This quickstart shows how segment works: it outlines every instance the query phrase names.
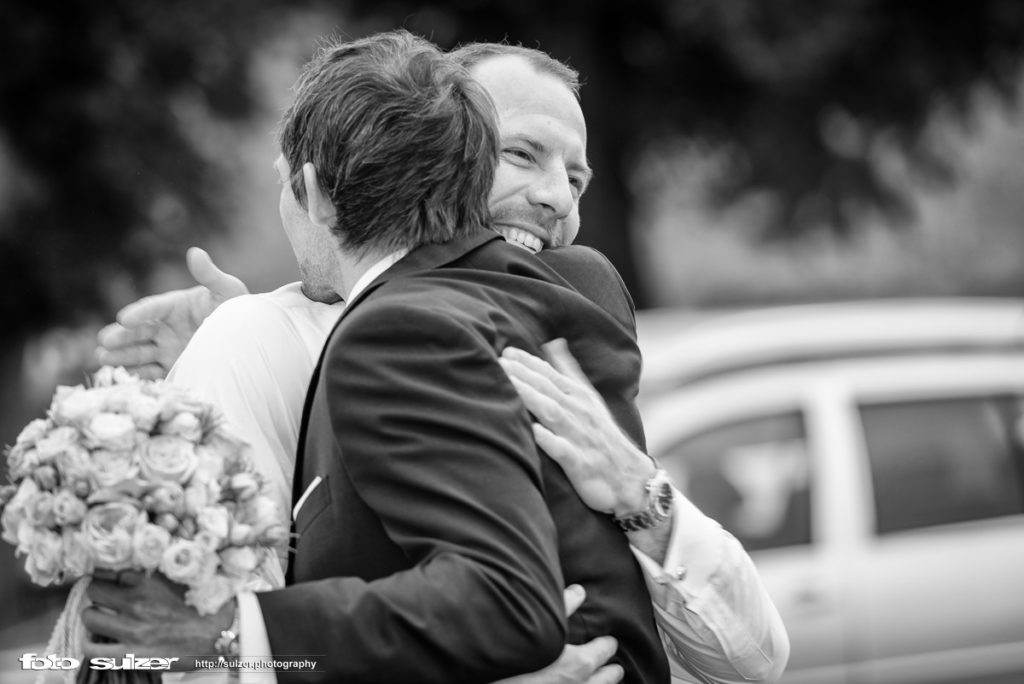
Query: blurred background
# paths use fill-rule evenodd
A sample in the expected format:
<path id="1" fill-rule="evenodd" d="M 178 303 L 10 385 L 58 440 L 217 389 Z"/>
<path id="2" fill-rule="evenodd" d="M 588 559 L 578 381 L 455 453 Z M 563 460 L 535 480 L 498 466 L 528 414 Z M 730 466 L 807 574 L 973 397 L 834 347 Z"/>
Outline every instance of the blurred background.
<path id="1" fill-rule="evenodd" d="M 297 1 L 212 0 L 200 3 L 147 0 L 4 0 L 0 13 L 0 443 L 12 443 L 23 425 L 44 411 L 57 383 L 78 384 L 92 364 L 95 333 L 120 307 L 142 295 L 190 284 L 182 262 L 185 248 L 196 243 L 258 292 L 297 277 L 277 215 L 274 128 L 299 69 L 323 36 L 354 37 L 402 26 L 448 48 L 461 42 L 505 40 L 543 49 L 579 69 L 595 180 L 583 201 L 580 241 L 604 251 L 622 273 L 641 312 L 645 346 L 674 338 L 676 330 L 717 312 L 785 305 L 902 298 L 1018 298 L 1024 295 L 1024 160 L 1024 4 L 1013 0 L 771 0 L 641 0 L 627 4 L 609 0 Z M 32 587 L 8 547 L 0 549 L 0 650 L 17 653 L 47 636 L 63 590 Z M 671 367 L 657 381 L 674 388 L 694 379 Z M 1024 324 L 1010 313 L 1001 326 Z M 971 326 L 954 315 L 952 330 Z"/>

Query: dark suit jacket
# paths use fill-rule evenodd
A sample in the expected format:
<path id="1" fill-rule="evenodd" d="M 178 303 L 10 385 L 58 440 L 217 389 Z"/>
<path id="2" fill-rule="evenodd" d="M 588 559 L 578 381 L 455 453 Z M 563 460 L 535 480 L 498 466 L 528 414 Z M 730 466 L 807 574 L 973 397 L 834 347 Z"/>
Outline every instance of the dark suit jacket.
<path id="1" fill-rule="evenodd" d="M 624 427 L 642 444 L 642 431 L 633 405 L 640 365 L 629 298 L 609 262 L 591 249 L 569 248 L 546 255 L 547 262 L 577 275 L 575 286 L 545 263 L 487 231 L 472 238 L 417 249 L 376 280 L 347 307 L 325 346 L 305 404 L 294 489 L 297 499 L 318 475 L 323 481 L 308 494 L 294 524 L 298 537 L 286 589 L 258 594 L 274 654 L 319 654 L 322 682 L 487 682 L 545 666 L 557 657 L 567 637 L 574 644 L 608 633 L 620 640 L 616 657 L 631 682 L 668 682 L 668 666 L 654 626 L 649 597 L 624 535 L 609 516 L 587 509 L 556 464 L 538 452 L 531 434 L 530 418 L 496 360 L 501 349 L 510 344 L 538 353 L 539 343 L 563 336 Z M 561 589 L 573 581 L 587 588 L 587 601 L 566 626 Z"/>

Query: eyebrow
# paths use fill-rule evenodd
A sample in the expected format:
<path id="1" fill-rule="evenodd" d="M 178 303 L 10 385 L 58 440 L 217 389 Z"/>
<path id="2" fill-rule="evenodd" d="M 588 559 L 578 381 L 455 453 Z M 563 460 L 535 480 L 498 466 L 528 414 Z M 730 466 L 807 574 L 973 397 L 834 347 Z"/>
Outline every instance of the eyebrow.
<path id="1" fill-rule="evenodd" d="M 525 134 L 514 134 L 511 138 L 520 140 L 535 150 L 538 154 L 545 154 L 549 152 L 549 148 L 537 139 Z M 567 166 L 568 170 L 574 171 L 583 175 L 584 186 L 592 180 L 594 173 L 588 162 L 584 161 L 583 165 L 572 163 Z"/>

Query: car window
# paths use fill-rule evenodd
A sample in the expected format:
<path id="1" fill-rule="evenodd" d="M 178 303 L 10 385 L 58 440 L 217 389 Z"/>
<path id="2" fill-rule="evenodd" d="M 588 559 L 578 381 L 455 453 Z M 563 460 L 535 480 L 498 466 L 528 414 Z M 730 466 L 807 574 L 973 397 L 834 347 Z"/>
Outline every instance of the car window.
<path id="1" fill-rule="evenodd" d="M 679 442 L 658 458 L 680 488 L 702 511 L 719 522 L 742 542 L 749 551 L 810 543 L 811 539 L 809 458 L 802 415 L 799 411 L 756 417 L 724 424 L 697 433 Z"/>
<path id="2" fill-rule="evenodd" d="M 1010 395 L 862 405 L 860 409 L 875 497 L 876 529 L 879 534 L 1005 516 L 1024 512 L 1024 462 L 1021 445 L 1020 400 Z"/>

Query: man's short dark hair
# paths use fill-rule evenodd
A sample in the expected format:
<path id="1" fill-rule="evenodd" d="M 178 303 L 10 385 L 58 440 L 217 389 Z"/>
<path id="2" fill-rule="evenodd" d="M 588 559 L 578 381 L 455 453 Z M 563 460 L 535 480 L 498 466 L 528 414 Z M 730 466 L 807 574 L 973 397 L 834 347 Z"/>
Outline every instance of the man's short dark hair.
<path id="1" fill-rule="evenodd" d="M 298 201 L 305 207 L 302 166 L 309 161 L 316 167 L 319 184 L 337 212 L 337 223 L 332 229 L 342 247 L 364 255 L 371 250 L 385 252 L 446 241 L 484 227 L 490 221 L 487 203 L 498 155 L 496 116 L 489 96 L 468 75 L 468 71 L 427 41 L 400 29 L 350 42 L 325 45 L 306 66 L 295 87 L 295 100 L 283 117 L 279 138 L 282 153 L 290 168 L 292 188 Z"/>
<path id="2" fill-rule="evenodd" d="M 580 81 L 579 74 L 575 69 L 540 50 L 506 43 L 485 43 L 481 42 L 462 45 L 450 51 L 449 56 L 468 70 L 488 58 L 511 55 L 523 58 L 538 72 L 554 76 L 561 81 L 579 98 Z"/>

